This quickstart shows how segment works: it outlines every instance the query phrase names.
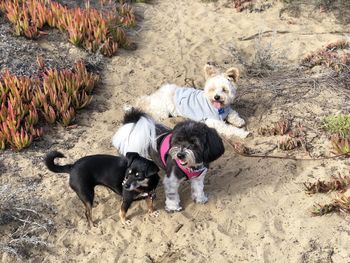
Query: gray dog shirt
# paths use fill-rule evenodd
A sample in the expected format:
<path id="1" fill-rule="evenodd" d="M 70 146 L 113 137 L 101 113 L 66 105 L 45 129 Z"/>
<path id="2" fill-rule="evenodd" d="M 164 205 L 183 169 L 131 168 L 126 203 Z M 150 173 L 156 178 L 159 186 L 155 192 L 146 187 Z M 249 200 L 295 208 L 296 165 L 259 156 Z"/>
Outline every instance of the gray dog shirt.
<path id="1" fill-rule="evenodd" d="M 175 103 L 177 112 L 182 116 L 197 121 L 204 121 L 208 119 L 213 119 L 222 121 L 226 119 L 231 110 L 230 106 L 224 107 L 226 108 L 217 109 L 211 105 L 211 104 L 204 95 L 204 91 L 191 88 L 177 88 L 175 92 Z"/>

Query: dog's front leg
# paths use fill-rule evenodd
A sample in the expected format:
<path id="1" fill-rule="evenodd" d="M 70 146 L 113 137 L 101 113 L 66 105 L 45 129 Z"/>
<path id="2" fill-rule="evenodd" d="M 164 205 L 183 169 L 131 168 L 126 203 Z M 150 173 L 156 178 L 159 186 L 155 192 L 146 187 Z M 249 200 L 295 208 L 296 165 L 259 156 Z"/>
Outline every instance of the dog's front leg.
<path id="1" fill-rule="evenodd" d="M 169 212 L 175 212 L 180 211 L 183 209 L 180 205 L 180 199 L 179 195 L 178 190 L 181 180 L 178 179 L 175 174 L 174 167 L 169 175 L 166 175 L 163 181 L 165 194 L 166 196 L 165 206 L 165 210 Z"/>
<path id="2" fill-rule="evenodd" d="M 245 123 L 244 118 L 243 120 L 235 110 L 231 109 L 226 119 L 228 120 L 226 121 L 233 125 L 240 128 L 241 127 L 245 125 Z"/>
<path id="3" fill-rule="evenodd" d="M 127 220 L 126 217 L 127 212 L 130 207 L 133 200 L 132 196 L 130 195 L 125 195 L 123 192 L 123 199 L 121 207 L 119 212 L 119 216 L 122 224 L 125 225 L 129 225 L 131 224 L 131 220 Z"/>
<path id="4" fill-rule="evenodd" d="M 146 202 L 148 210 L 149 215 L 153 217 L 158 217 L 159 215 L 159 211 L 155 210 L 153 202 L 153 198 L 151 197 L 147 197 L 146 200 Z"/>
<path id="5" fill-rule="evenodd" d="M 208 126 L 217 130 L 220 134 L 225 136 L 229 138 L 233 136 L 237 136 L 241 138 L 246 138 L 250 133 L 241 128 L 238 128 L 231 125 L 225 123 L 224 121 L 212 119 L 207 119 L 205 122 Z"/>
<path id="6" fill-rule="evenodd" d="M 192 199 L 197 203 L 205 204 L 208 200 L 208 198 L 204 192 L 204 182 L 205 176 L 207 172 L 203 172 L 200 176 L 192 178 L 191 181 L 191 191 Z"/>

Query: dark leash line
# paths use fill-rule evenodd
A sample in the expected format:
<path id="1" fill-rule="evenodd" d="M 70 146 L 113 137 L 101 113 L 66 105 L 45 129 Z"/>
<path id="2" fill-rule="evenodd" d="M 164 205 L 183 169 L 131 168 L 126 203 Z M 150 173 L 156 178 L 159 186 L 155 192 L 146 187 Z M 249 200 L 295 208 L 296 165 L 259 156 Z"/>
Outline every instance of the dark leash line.
<path id="1" fill-rule="evenodd" d="M 350 152 L 345 153 L 332 156 L 328 156 L 319 158 L 300 158 L 287 156 L 283 156 L 265 155 L 255 155 L 243 153 L 238 150 L 237 149 L 228 139 L 224 138 L 223 139 L 226 143 L 230 145 L 234 152 L 241 156 L 251 158 L 260 158 L 279 159 L 286 159 L 298 161 L 314 161 L 325 160 L 334 159 L 345 156 L 350 156 Z"/>

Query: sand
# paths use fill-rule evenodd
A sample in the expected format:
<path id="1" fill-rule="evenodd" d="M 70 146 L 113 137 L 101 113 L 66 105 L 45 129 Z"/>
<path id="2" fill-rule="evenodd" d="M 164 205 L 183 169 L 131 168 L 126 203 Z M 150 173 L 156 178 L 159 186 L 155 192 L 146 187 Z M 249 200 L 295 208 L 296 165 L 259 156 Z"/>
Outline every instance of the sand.
<path id="1" fill-rule="evenodd" d="M 192 78 L 199 88 L 204 84 L 203 67 L 207 61 L 214 61 L 223 69 L 237 65 L 242 71 L 242 78 L 239 83 L 239 97 L 236 103 L 236 110 L 247 120 L 247 128 L 254 133 L 252 137 L 240 141 L 252 148 L 271 154 L 282 155 L 287 153 L 273 149 L 277 138 L 258 136 L 257 129 L 262 125 L 267 125 L 283 116 L 293 116 L 296 121 L 306 121 L 309 136 L 315 136 L 313 151 L 328 154 L 330 150 L 326 135 L 317 135 L 319 121 L 327 114 L 345 110 L 346 97 L 340 96 L 336 90 L 325 87 L 315 88 L 295 101 L 293 94 L 303 88 L 282 90 L 279 96 L 268 90 L 270 84 L 266 78 L 256 80 L 249 77 L 244 66 L 233 54 L 234 50 L 240 53 L 245 64 L 252 61 L 259 45 L 265 47 L 270 46 L 275 60 L 282 65 L 296 65 L 305 54 L 347 35 L 331 33 L 345 30 L 345 26 L 336 22 L 336 18 L 331 15 L 323 19 L 299 18 L 283 15 L 283 20 L 279 18 L 280 4 L 260 13 L 239 13 L 218 3 L 205 4 L 200 1 L 180 1 L 162 0 L 147 4 L 136 4 L 136 11 L 143 16 L 135 35 L 138 46 L 136 51 L 120 51 L 118 55 L 108 61 L 102 73 L 102 80 L 91 106 L 78 114 L 76 128 L 67 130 L 58 127 L 44 136 L 45 148 L 38 145 L 20 153 L 5 152 L 3 156 L 4 171 L 1 177 L 2 182 L 20 184 L 16 178 L 42 178 L 36 193 L 54 206 L 58 213 L 54 215 L 56 230 L 48 237 L 53 247 L 30 258 L 34 262 L 245 262 L 350 262 L 350 237 L 349 216 L 334 214 L 314 218 L 310 213 L 315 203 L 329 202 L 334 193 L 309 196 L 304 193 L 302 182 L 328 179 L 337 172 L 347 175 L 349 162 L 345 160 L 311 161 L 299 161 L 275 159 L 247 158 L 235 154 L 227 143 L 225 155 L 212 164 L 205 186 L 210 201 L 204 205 L 193 203 L 190 197 L 190 187 L 187 182 L 181 186 L 180 193 L 184 211 L 177 213 L 169 214 L 164 211 L 164 194 L 162 185 L 157 190 L 156 208 L 161 212 L 158 218 L 148 217 L 145 203 L 135 203 L 128 214 L 132 221 L 131 226 L 122 226 L 118 216 L 118 210 L 121 203 L 120 197 L 102 187 L 97 187 L 93 217 L 99 226 L 88 230 L 82 205 L 73 191 L 69 188 L 67 175 L 54 174 L 46 170 L 40 159 L 46 152 L 55 149 L 63 151 L 67 157 L 66 162 L 71 162 L 85 155 L 101 153 L 117 154 L 111 143 L 111 138 L 120 124 L 124 104 L 132 104 L 136 97 L 153 92 L 166 82 L 185 85 L 185 78 Z M 238 40 L 268 30 L 279 32 L 265 34 L 258 42 L 254 39 L 242 41 Z M 5 253 L 2 257 L 3 262 L 13 262 L 13 258 Z M 302 158 L 307 156 L 303 150 L 290 153 Z M 179 120 L 167 120 L 166 124 L 171 126 Z M 259 90 L 258 85 L 264 85 L 265 89 Z"/>

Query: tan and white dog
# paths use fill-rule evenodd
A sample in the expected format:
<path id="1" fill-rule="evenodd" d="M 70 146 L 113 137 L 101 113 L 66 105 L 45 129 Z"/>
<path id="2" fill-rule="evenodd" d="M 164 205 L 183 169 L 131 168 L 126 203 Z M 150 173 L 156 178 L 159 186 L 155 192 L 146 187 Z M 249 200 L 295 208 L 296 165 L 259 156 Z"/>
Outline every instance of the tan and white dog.
<path id="1" fill-rule="evenodd" d="M 204 68 L 206 82 L 203 90 L 185 87 L 181 87 L 174 84 L 166 84 L 154 93 L 148 96 L 144 96 L 139 98 L 136 103 L 136 107 L 140 108 L 150 114 L 156 119 L 161 120 L 170 117 L 182 116 L 193 120 L 205 122 L 208 126 L 216 129 L 221 134 L 227 137 L 236 136 L 243 138 L 247 137 L 249 132 L 240 127 L 245 126 L 245 122 L 231 106 L 236 96 L 236 83 L 239 77 L 239 70 L 236 68 L 230 68 L 224 73 L 220 73 L 215 66 L 207 64 Z"/>

